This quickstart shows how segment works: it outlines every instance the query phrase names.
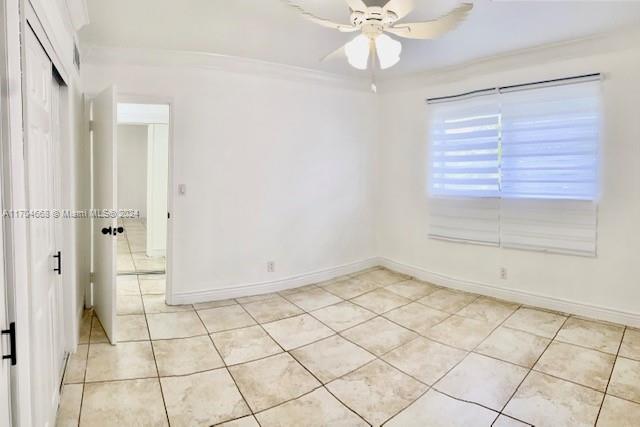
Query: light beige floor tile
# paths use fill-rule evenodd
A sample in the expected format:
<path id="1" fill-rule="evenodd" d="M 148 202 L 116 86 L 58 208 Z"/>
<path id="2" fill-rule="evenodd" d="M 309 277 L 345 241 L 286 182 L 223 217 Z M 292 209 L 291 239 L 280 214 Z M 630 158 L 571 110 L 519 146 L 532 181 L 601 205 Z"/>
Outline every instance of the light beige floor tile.
<path id="1" fill-rule="evenodd" d="M 425 282 L 412 279 L 413 280 L 407 280 L 386 286 L 385 289 L 404 297 L 413 300 L 421 298 L 434 292 L 440 288 L 438 286 Z"/>
<path id="2" fill-rule="evenodd" d="M 234 382 L 225 368 L 186 376 L 161 378 L 162 389 L 171 426 L 181 426 L 186 427 L 199 426 L 206 427 L 218 423 L 249 415 L 250 411 L 243 399 Z"/>
<path id="3" fill-rule="evenodd" d="M 455 398 L 480 404 L 498 411 L 502 409 L 527 374 L 528 370 L 512 364 L 477 354 L 471 353 L 434 386 L 437 390 Z"/>
<path id="4" fill-rule="evenodd" d="M 190 374 L 215 369 L 225 365 L 208 336 L 199 336 L 199 337 L 154 341 L 153 346 L 155 356 L 160 376 L 169 376 Z"/>
<path id="5" fill-rule="evenodd" d="M 398 369 L 427 384 L 432 385 L 441 378 L 467 355 L 467 352 L 443 345 L 424 338 L 418 338 L 399 347 L 382 357 L 386 361 Z"/>
<path id="6" fill-rule="evenodd" d="M 379 288 L 376 283 L 369 281 L 365 281 L 356 277 L 354 278 L 348 278 L 343 280 L 339 280 L 323 286 L 324 289 L 344 299 L 350 299 Z"/>
<path id="7" fill-rule="evenodd" d="M 600 414 L 598 418 L 597 427 L 637 427 L 640 423 L 640 404 L 634 403 L 608 395 L 606 395 L 602 407 Z"/>
<path id="8" fill-rule="evenodd" d="M 381 286 L 385 286 L 409 279 L 411 277 L 383 268 L 375 269 L 371 271 L 365 272 L 356 276 L 357 277 L 362 280 L 368 281 L 372 281 Z"/>
<path id="9" fill-rule="evenodd" d="M 117 270 L 120 274 L 120 272 L 131 272 L 135 271 L 135 268 L 132 256 L 128 253 L 118 253 L 117 256 Z"/>
<path id="10" fill-rule="evenodd" d="M 81 319 L 79 323 L 79 344 L 89 344 L 93 314 L 93 310 L 84 310 Z"/>
<path id="11" fill-rule="evenodd" d="M 201 335 L 206 335 L 207 331 L 195 311 L 187 311 L 189 312 L 166 313 L 151 314 L 147 315 L 147 322 L 152 340 L 182 338 L 191 337 Z"/>
<path id="12" fill-rule="evenodd" d="M 298 397 L 311 391 L 321 384 L 287 353 L 283 353 L 255 361 L 230 367 L 229 370 L 234 378 L 241 392 L 254 412 L 261 411 Z"/>
<path id="13" fill-rule="evenodd" d="M 198 314 L 204 323 L 207 329 L 210 333 L 250 326 L 256 324 L 249 314 L 244 310 L 242 306 L 236 304 L 236 305 L 225 306 L 216 308 L 202 310 L 198 310 Z"/>
<path id="14" fill-rule="evenodd" d="M 120 295 L 124 295 L 137 296 L 141 295 L 139 286 L 137 276 L 133 275 L 121 275 L 117 277 L 116 281 L 117 293 Z"/>
<path id="15" fill-rule="evenodd" d="M 352 343 L 339 336 L 333 336 L 314 343 L 297 349 L 291 352 L 292 356 L 310 371 L 322 382 L 326 383 L 334 379 L 358 368 L 375 359 L 375 356 Z"/>
<path id="16" fill-rule="evenodd" d="M 558 333 L 556 339 L 559 341 L 591 348 L 613 354 L 617 354 L 622 338 L 624 328 L 619 326 L 581 319 L 573 317 L 568 319 L 562 328 Z"/>
<path id="17" fill-rule="evenodd" d="M 143 295 L 142 297 L 145 311 L 147 314 L 162 313 L 170 313 L 179 312 L 190 311 L 194 310 L 193 306 L 189 304 L 181 305 L 170 305 L 166 304 L 165 299 L 166 301 L 165 295 Z"/>
<path id="18" fill-rule="evenodd" d="M 389 421 L 385 426 L 394 427 L 466 427 L 470 426 L 479 427 L 490 427 L 498 415 L 498 413 L 474 404 L 457 400 L 431 389 L 411 405 Z"/>
<path id="19" fill-rule="evenodd" d="M 456 313 L 467 305 L 474 301 L 478 296 L 476 295 L 449 289 L 440 289 L 418 300 L 420 303 L 433 308 L 450 313 Z"/>
<path id="20" fill-rule="evenodd" d="M 421 334 L 426 334 L 429 329 L 449 317 L 450 314 L 428 307 L 418 303 L 414 302 L 385 313 L 383 317 Z"/>
<path id="21" fill-rule="evenodd" d="M 316 288 L 311 290 L 288 295 L 286 298 L 307 312 L 338 303 L 342 301 L 342 299 L 320 288 Z"/>
<path id="22" fill-rule="evenodd" d="M 417 337 L 417 334 L 407 329 L 393 323 L 383 318 L 378 317 L 341 333 L 344 337 L 366 349 L 376 355 L 379 356 Z"/>
<path id="23" fill-rule="evenodd" d="M 282 296 L 287 296 L 295 294 L 296 293 L 309 291 L 320 288 L 315 284 L 309 284 L 311 285 L 307 285 L 294 288 L 287 289 L 277 292 Z"/>
<path id="24" fill-rule="evenodd" d="M 227 422 L 217 425 L 217 427 L 261 427 L 253 416 L 251 415 L 231 421 Z"/>
<path id="25" fill-rule="evenodd" d="M 123 315 L 121 316 L 117 316 L 117 337 L 119 342 L 150 340 L 145 315 Z"/>
<path id="26" fill-rule="evenodd" d="M 216 347 L 227 365 L 231 365 L 243 363 L 276 354 L 282 351 L 279 345 L 263 330 L 261 326 L 256 325 L 250 327 L 215 333 L 211 335 Z"/>
<path id="27" fill-rule="evenodd" d="M 343 427 L 368 426 L 368 424 L 354 413 L 347 408 L 328 392 L 323 387 L 312 392 L 297 399 L 260 413 L 256 415 L 262 427 L 285 427 L 294 426 L 317 427 L 329 426 L 334 427 Z"/>
<path id="28" fill-rule="evenodd" d="M 152 278 L 152 276 L 139 276 L 139 284 L 142 295 L 162 295 L 166 293 L 166 280 L 163 275 L 162 278 Z"/>
<path id="29" fill-rule="evenodd" d="M 294 316 L 304 312 L 300 308 L 278 295 L 274 296 L 274 297 L 264 300 L 244 304 L 244 307 L 257 322 L 264 323 L 282 319 Z"/>
<path id="30" fill-rule="evenodd" d="M 400 306 L 404 305 L 410 302 L 410 300 L 385 289 L 376 289 L 376 290 L 357 297 L 351 300 L 352 302 L 378 314 L 382 314 Z"/>
<path id="31" fill-rule="evenodd" d="M 546 349 L 550 341 L 549 339 L 522 331 L 501 326 L 497 329 L 485 340 L 476 348 L 476 352 L 526 367 L 531 368 Z"/>
<path id="32" fill-rule="evenodd" d="M 428 387 L 406 375 L 382 361 L 376 360 L 359 369 L 326 385 L 330 392 L 370 423 L 376 426 L 381 424 L 395 414 L 406 407 L 421 395 Z"/>
<path id="33" fill-rule="evenodd" d="M 619 356 L 616 360 L 615 365 L 607 391 L 607 393 L 612 395 L 639 403 L 640 403 L 640 361 L 628 359 Z"/>
<path id="34" fill-rule="evenodd" d="M 620 350 L 619 355 L 627 358 L 636 360 L 640 360 L 640 330 L 637 329 L 627 328 L 625 332 L 623 341 Z"/>
<path id="35" fill-rule="evenodd" d="M 518 309 L 518 305 L 485 297 L 481 297 L 476 300 L 459 311 L 457 315 L 476 319 L 497 325 L 501 323 Z"/>
<path id="36" fill-rule="evenodd" d="M 323 308 L 310 313 L 315 317 L 334 330 L 341 331 L 352 327 L 371 319 L 377 315 L 359 306 L 347 301 L 341 303 Z"/>
<path id="37" fill-rule="evenodd" d="M 215 308 L 223 307 L 228 306 L 235 305 L 238 303 L 233 299 L 224 299 L 226 300 L 222 300 L 206 302 L 193 304 L 194 308 L 197 310 L 201 310 Z"/>
<path id="38" fill-rule="evenodd" d="M 595 422 L 602 400 L 603 394 L 591 389 L 540 373 L 532 371 L 527 377 L 505 408 L 504 413 L 539 427 L 556 427 L 560 426 L 583 427 L 593 426 Z"/>
<path id="39" fill-rule="evenodd" d="M 83 383 L 84 381 L 88 352 L 88 344 L 79 344 L 77 348 L 76 352 L 70 355 L 67 364 L 64 376 L 64 384 L 72 384 Z"/>
<path id="40" fill-rule="evenodd" d="M 482 342 L 494 329 L 494 325 L 478 320 L 454 315 L 445 320 L 433 327 L 426 333 L 427 337 L 431 338 L 442 343 L 450 345 L 454 347 L 470 351 Z"/>
<path id="41" fill-rule="evenodd" d="M 303 346 L 331 335 L 335 333 L 316 319 L 307 314 L 301 315 L 265 324 L 263 326 L 268 333 L 286 350 Z"/>
<path id="42" fill-rule="evenodd" d="M 110 342 L 97 316 L 93 316 L 92 320 L 92 324 L 90 338 L 90 343 L 105 343 Z"/>
<path id="43" fill-rule="evenodd" d="M 145 379 L 85 384 L 84 394 L 81 414 L 80 427 L 120 427 L 124 426 L 155 427 L 168 426 L 160 385 L 157 378 Z"/>
<path id="44" fill-rule="evenodd" d="M 248 296 L 237 298 L 236 299 L 237 303 L 245 304 L 253 302 L 260 301 L 272 298 L 279 295 L 276 293 L 264 293 L 266 294 L 261 294 Z"/>
<path id="45" fill-rule="evenodd" d="M 153 377 L 157 376 L 156 366 L 150 342 L 132 342 L 118 343 L 117 345 L 105 344 L 91 344 L 89 348 L 86 375 L 86 382 L 107 381 Z"/>
<path id="46" fill-rule="evenodd" d="M 598 351 L 559 342 L 553 342 L 544 353 L 534 368 L 535 370 L 599 390 L 604 392 L 611 374 L 615 356 Z"/>
<path id="47" fill-rule="evenodd" d="M 505 415 L 500 415 L 497 420 L 496 420 L 492 426 L 493 427 L 531 427 L 530 424 L 525 423 Z"/>
<path id="48" fill-rule="evenodd" d="M 566 320 L 567 317 L 545 311 L 526 307 L 520 307 L 503 325 L 534 334 L 540 336 L 548 338 L 553 338 Z"/>
<path id="49" fill-rule="evenodd" d="M 117 315 L 138 314 L 144 314 L 141 296 L 137 295 L 118 295 L 116 303 L 117 307 Z"/>
<path id="50" fill-rule="evenodd" d="M 133 252 L 132 256 L 136 271 L 165 271 L 166 260 L 164 256 L 156 257 L 149 257 L 143 252 Z"/>
<path id="51" fill-rule="evenodd" d="M 62 388 L 60 402 L 55 427 L 78 427 L 83 391 L 83 384 L 65 384 Z"/>

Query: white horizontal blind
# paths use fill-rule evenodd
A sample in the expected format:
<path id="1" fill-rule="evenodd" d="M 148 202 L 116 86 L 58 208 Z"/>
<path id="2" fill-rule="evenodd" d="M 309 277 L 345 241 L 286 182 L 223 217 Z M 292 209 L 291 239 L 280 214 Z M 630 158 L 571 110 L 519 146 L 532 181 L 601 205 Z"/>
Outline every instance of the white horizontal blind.
<path id="1" fill-rule="evenodd" d="M 567 200 L 503 199 L 501 203 L 501 232 L 500 239 L 503 247 L 524 249 L 590 256 L 596 256 L 597 204 L 591 201 Z"/>
<path id="2" fill-rule="evenodd" d="M 499 141 L 499 107 L 497 94 L 431 105 L 431 175 L 430 186 L 431 194 L 435 196 L 442 195 L 457 197 L 495 197 L 499 195 L 499 178 L 498 163 Z"/>
<path id="3" fill-rule="evenodd" d="M 500 199 L 496 198 L 443 198 L 438 197 L 430 199 L 430 217 L 429 237 L 439 239 L 469 242 L 499 246 L 499 231 Z"/>
<path id="4" fill-rule="evenodd" d="M 502 139 L 501 144 L 501 193 L 504 198 L 567 199 L 594 200 L 597 192 L 597 156 L 600 126 L 599 83 L 592 81 L 565 85 L 530 89 L 501 94 Z"/>
<path id="5" fill-rule="evenodd" d="M 430 205 L 430 227 L 429 236 L 436 238 L 499 245 L 499 172 L 498 168 L 499 154 L 499 108 L 497 92 L 473 98 L 468 98 L 431 106 L 431 151 L 430 192 L 432 197 Z"/>
<path id="6" fill-rule="evenodd" d="M 503 247 L 519 248 L 585 255 L 596 255 L 597 208 L 593 201 L 597 198 L 598 166 L 598 151 L 600 127 L 599 82 L 591 81 L 548 87 L 536 88 L 501 94 L 502 130 L 501 153 L 501 190 L 502 196 L 501 243 Z"/>
<path id="7" fill-rule="evenodd" d="M 432 120 L 431 134 L 430 207 L 430 237 L 498 245 L 505 247 L 584 255 L 595 255 L 597 238 L 598 150 L 600 134 L 600 86 L 598 77 L 584 79 L 568 80 L 558 83 L 499 89 L 499 94 L 450 101 L 430 105 Z"/>

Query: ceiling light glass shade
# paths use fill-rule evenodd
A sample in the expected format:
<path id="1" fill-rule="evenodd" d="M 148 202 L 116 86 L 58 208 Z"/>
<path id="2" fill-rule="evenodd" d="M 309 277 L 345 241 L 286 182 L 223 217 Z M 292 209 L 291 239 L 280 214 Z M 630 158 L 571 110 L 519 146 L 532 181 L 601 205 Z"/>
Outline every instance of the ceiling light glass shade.
<path id="1" fill-rule="evenodd" d="M 402 44 L 385 34 L 381 34 L 376 39 L 376 49 L 381 69 L 387 69 L 399 62 L 402 49 Z"/>
<path id="2" fill-rule="evenodd" d="M 367 70 L 370 48 L 370 39 L 364 35 L 361 34 L 345 45 L 345 52 L 349 63 L 355 68 L 362 70 Z"/>

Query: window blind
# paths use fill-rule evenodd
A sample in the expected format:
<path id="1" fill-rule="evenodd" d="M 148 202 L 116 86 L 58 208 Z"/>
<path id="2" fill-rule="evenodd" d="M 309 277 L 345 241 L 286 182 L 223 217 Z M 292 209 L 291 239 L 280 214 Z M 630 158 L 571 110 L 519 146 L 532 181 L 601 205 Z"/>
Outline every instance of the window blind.
<path id="1" fill-rule="evenodd" d="M 598 178 L 598 150 L 600 134 L 600 95 L 599 74 L 580 78 L 501 88 L 491 91 L 476 91 L 472 95 L 430 101 L 431 122 L 430 219 L 430 237 L 498 245 L 505 247 L 587 255 L 596 255 Z"/>

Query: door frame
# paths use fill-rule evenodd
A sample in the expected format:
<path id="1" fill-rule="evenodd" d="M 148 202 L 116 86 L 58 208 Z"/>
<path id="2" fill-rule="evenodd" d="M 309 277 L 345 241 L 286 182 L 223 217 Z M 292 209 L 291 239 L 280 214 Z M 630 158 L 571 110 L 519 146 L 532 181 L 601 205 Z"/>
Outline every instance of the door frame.
<path id="1" fill-rule="evenodd" d="M 168 157 L 167 210 L 171 214 L 167 221 L 167 238 L 165 275 L 166 285 L 165 291 L 166 293 L 166 302 L 169 304 L 174 304 L 173 282 L 173 257 L 174 253 L 173 246 L 173 227 L 175 198 L 174 183 L 174 101 L 172 97 L 166 96 L 153 96 L 129 93 L 117 93 L 117 104 L 122 103 L 151 104 L 164 104 L 169 106 Z"/>

